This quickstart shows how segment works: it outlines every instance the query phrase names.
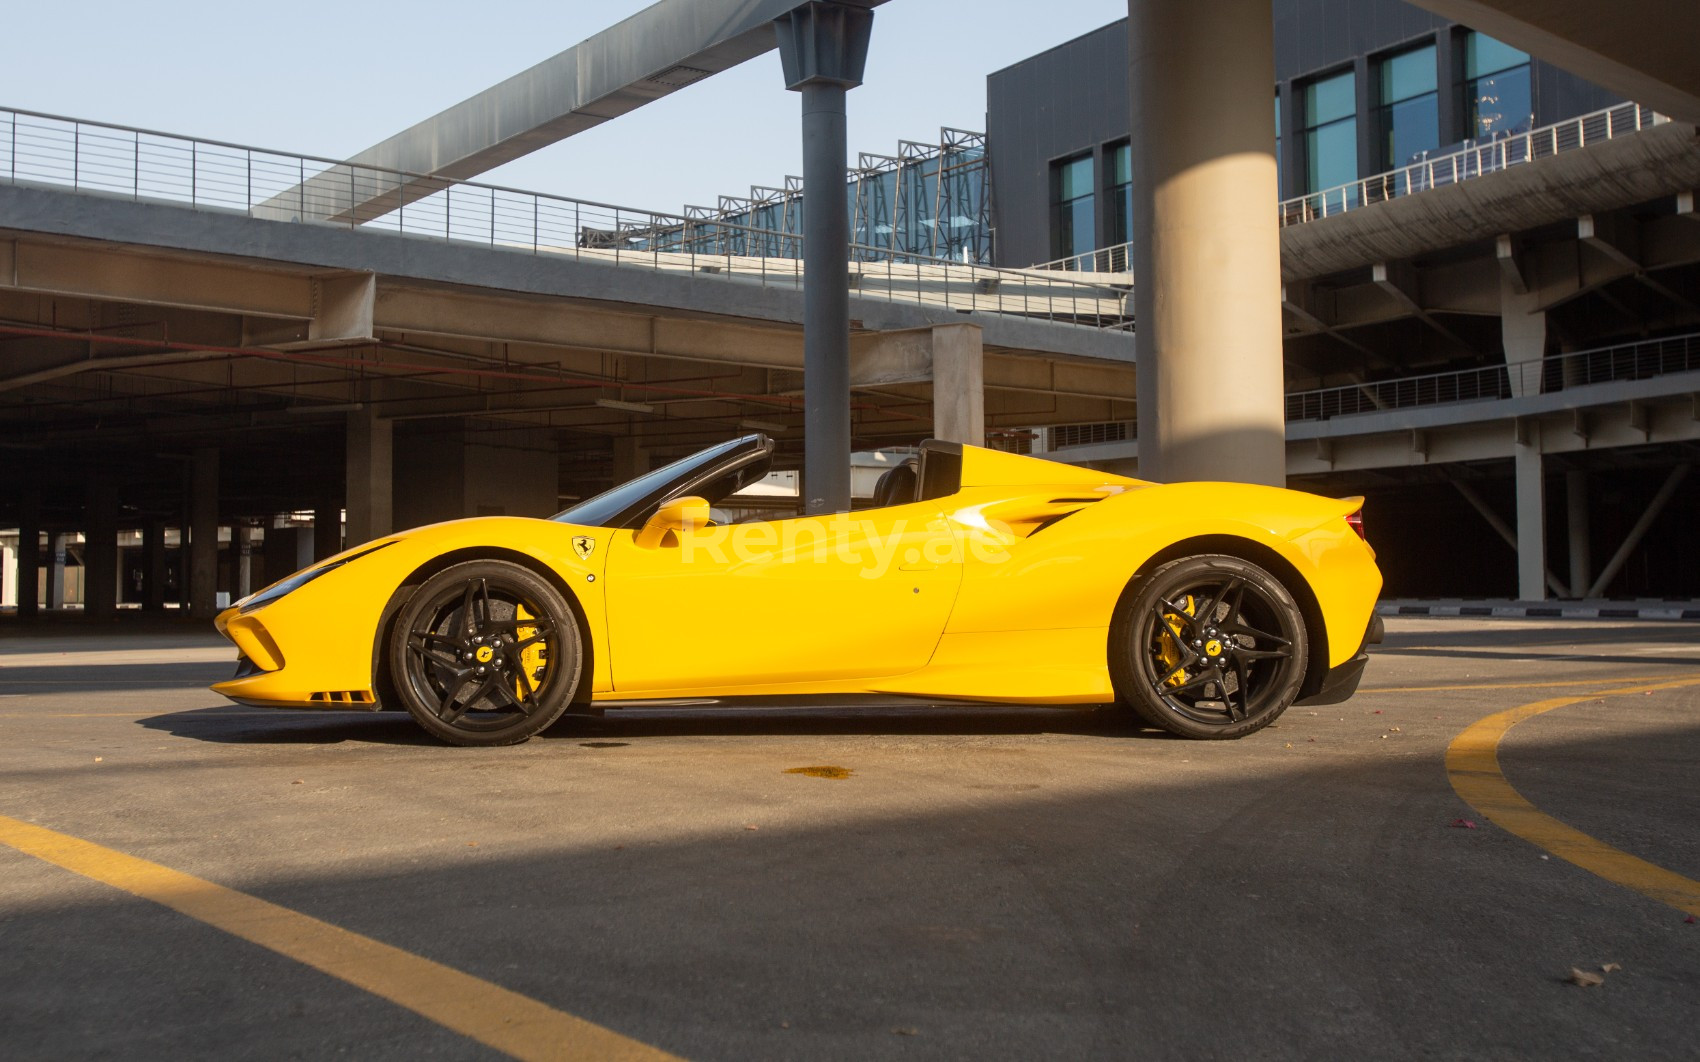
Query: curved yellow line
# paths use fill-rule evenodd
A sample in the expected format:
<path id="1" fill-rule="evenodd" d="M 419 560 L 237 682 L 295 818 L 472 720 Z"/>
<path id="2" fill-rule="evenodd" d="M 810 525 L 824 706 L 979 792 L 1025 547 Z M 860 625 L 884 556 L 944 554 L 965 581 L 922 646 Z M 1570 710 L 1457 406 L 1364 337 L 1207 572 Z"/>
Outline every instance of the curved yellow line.
<path id="1" fill-rule="evenodd" d="M 0 844 L 176 911 L 377 995 L 473 1040 L 522 1060 L 619 1060 L 623 1062 L 665 1062 L 674 1056 L 515 992 L 425 958 L 247 894 L 75 837 L 0 815 Z"/>
<path id="2" fill-rule="evenodd" d="M 1570 827 L 1540 811 L 1513 788 L 1500 769 L 1497 747 L 1510 728 L 1527 719 L 1584 700 L 1700 685 L 1700 679 L 1688 679 L 1543 700 L 1488 716 L 1469 726 L 1449 743 L 1445 762 L 1450 783 L 1460 797 L 1492 823 L 1596 875 L 1700 918 L 1700 883 L 1615 848 Z"/>

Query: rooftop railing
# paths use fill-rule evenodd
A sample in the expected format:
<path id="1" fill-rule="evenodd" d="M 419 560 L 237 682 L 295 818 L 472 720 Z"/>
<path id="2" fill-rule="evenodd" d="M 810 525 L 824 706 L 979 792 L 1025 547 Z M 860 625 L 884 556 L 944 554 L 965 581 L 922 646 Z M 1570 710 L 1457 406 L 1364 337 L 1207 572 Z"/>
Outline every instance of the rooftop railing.
<path id="1" fill-rule="evenodd" d="M 1605 382 L 1644 379 L 1677 373 L 1700 371 L 1700 333 L 1552 356 L 1533 361 L 1288 393 L 1285 400 L 1287 421 L 1317 421 L 1345 415 L 1378 412 L 1420 406 L 1500 399 L 1556 392 Z"/>
<path id="2" fill-rule="evenodd" d="M 732 253 L 736 248 L 756 247 L 777 234 L 794 241 L 801 237 L 710 219 L 697 219 L 474 182 L 455 181 L 404 171 L 22 110 L 0 109 L 0 181 L 62 187 L 85 192 L 284 222 L 367 228 L 444 241 L 741 283 L 802 288 L 802 260 Z M 1097 328 L 1123 318 L 1125 290 L 1083 279 L 1050 276 L 870 248 L 852 248 L 853 263 L 850 281 L 858 297 L 936 306 L 953 310 L 1029 317 L 1051 323 Z"/>
<path id="3" fill-rule="evenodd" d="M 1469 142 L 1457 149 L 1400 168 L 1321 191 L 1281 200 L 1278 215 L 1282 227 L 1301 224 L 1437 187 L 1454 184 L 1511 167 L 1616 138 L 1669 122 L 1670 118 L 1637 104 L 1626 103 L 1525 132 Z M 1131 243 L 1121 244 L 1037 264 L 1028 268 L 1069 272 L 1124 273 L 1131 270 Z"/>
<path id="4" fill-rule="evenodd" d="M 1279 208 L 1280 224 L 1284 227 L 1344 213 L 1361 207 L 1460 182 L 1633 133 L 1671 121 L 1667 117 L 1635 103 L 1626 103 L 1523 132 L 1468 142 L 1459 149 L 1340 186 L 1283 200 Z"/>

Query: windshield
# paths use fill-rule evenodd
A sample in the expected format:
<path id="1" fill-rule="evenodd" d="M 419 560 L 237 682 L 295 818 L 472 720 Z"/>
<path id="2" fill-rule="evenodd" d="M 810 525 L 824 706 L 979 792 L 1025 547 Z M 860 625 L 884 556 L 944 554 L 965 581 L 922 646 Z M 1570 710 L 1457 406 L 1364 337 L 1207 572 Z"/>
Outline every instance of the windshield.
<path id="1" fill-rule="evenodd" d="M 664 501 L 691 493 L 705 497 L 712 503 L 766 474 L 774 444 L 765 435 L 753 434 L 725 442 L 658 468 L 581 502 L 551 518 L 556 521 L 596 527 L 637 527 Z"/>

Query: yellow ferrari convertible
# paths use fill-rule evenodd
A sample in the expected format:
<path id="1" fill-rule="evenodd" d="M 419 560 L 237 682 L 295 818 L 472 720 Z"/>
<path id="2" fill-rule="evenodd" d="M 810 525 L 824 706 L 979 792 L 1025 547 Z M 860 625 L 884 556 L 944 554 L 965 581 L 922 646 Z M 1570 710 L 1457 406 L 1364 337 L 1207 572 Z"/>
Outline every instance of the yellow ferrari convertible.
<path id="1" fill-rule="evenodd" d="M 236 676 L 211 688 L 239 703 L 283 708 L 404 709 L 428 732 L 456 745 L 520 743 L 563 716 L 658 702 L 909 700 L 1081 705 L 1121 702 L 1152 725 L 1192 738 L 1235 738 L 1265 727 L 1293 703 L 1335 703 L 1353 694 L 1380 624 L 1372 610 L 1382 580 L 1356 516 L 1362 499 L 1331 499 L 1272 487 L 1227 483 L 1156 484 L 971 446 L 931 441 L 880 477 L 871 507 L 828 517 L 753 518 L 737 501 L 768 474 L 774 443 L 759 433 L 714 446 L 587 499 L 551 519 L 484 517 L 430 525 L 364 543 L 248 596 L 216 618 L 217 627 L 239 650 Z"/>

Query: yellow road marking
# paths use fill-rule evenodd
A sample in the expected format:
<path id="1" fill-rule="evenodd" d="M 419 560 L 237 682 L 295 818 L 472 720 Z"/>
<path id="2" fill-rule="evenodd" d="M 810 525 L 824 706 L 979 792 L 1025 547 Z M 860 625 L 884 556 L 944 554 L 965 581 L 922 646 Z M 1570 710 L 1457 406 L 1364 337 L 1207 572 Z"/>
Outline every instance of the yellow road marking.
<path id="1" fill-rule="evenodd" d="M 1538 810 L 1509 784 L 1500 767 L 1496 750 L 1506 733 L 1519 722 L 1564 706 L 1603 696 L 1618 696 L 1700 685 L 1700 677 L 1682 680 L 1596 691 L 1582 695 L 1547 699 L 1488 716 L 1465 729 L 1449 745 L 1445 760 L 1449 780 L 1459 796 L 1494 824 L 1594 874 L 1700 918 L 1700 883 L 1626 853 L 1572 828 Z"/>
<path id="2" fill-rule="evenodd" d="M 664 1060 L 674 1056 L 460 971 L 278 905 L 76 837 L 0 816 L 0 843 L 70 871 L 159 904 L 380 996 L 469 1038 L 522 1060 Z"/>
<path id="3" fill-rule="evenodd" d="M 1622 682 L 1653 682 L 1684 678 L 1687 673 L 1647 676 L 1620 676 L 1540 682 L 1465 684 L 1393 687 L 1360 687 L 1357 693 L 1423 692 L 1514 689 L 1525 689 L 1606 685 Z"/>

